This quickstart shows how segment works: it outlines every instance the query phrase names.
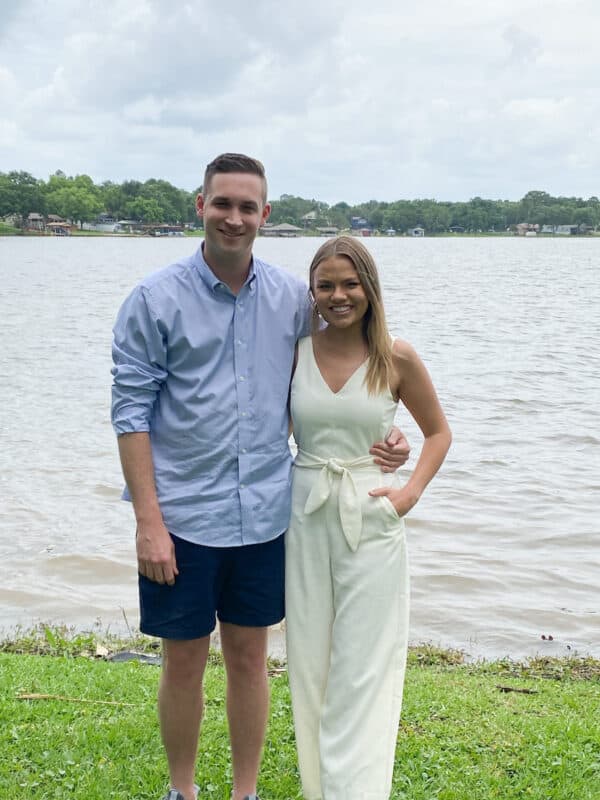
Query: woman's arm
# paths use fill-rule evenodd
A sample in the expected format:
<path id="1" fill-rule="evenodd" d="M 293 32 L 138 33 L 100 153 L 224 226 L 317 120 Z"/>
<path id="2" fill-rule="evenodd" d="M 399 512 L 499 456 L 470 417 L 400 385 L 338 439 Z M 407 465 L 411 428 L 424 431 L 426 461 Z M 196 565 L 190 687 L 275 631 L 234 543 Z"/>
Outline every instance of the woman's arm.
<path id="1" fill-rule="evenodd" d="M 411 345 L 401 340 L 396 340 L 393 345 L 393 352 L 395 371 L 395 384 L 392 388 L 416 422 L 424 436 L 424 443 L 418 460 L 408 481 L 403 487 L 397 488 L 382 487 L 369 492 L 373 496 L 387 495 L 401 517 L 406 514 L 419 500 L 425 488 L 438 471 L 449 449 L 452 437 L 450 429 L 427 369 Z"/>

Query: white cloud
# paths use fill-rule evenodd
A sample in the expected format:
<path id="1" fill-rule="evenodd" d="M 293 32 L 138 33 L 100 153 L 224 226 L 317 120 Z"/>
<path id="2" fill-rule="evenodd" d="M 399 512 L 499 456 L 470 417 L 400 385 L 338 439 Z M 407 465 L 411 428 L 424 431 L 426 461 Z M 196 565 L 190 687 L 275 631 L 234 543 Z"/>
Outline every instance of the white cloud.
<path id="1" fill-rule="evenodd" d="M 416 4 L 387 0 L 371 6 L 355 0 L 282 4 L 271 0 L 248 3 L 236 0 L 221 6 L 205 0 L 178 4 L 164 0 L 55 0 L 29 0 L 12 4 L 0 24 L 0 170 L 25 169 L 42 178 L 60 168 L 70 173 L 88 172 L 95 180 L 162 177 L 188 189 L 198 186 L 205 163 L 220 151 L 241 149 L 265 160 L 273 196 L 288 192 L 335 202 L 422 196 L 462 200 L 474 195 L 517 198 L 533 186 L 562 194 L 597 194 L 599 102 L 596 97 L 600 11 L 594 0 L 550 0 L 541 8 L 536 0 L 510 0 L 474 5 L 466 0 L 443 4 L 429 0 Z"/>
<path id="2" fill-rule="evenodd" d="M 509 46 L 510 50 L 509 57 L 509 62 L 524 65 L 535 61 L 542 49 L 540 39 L 535 35 L 521 27 L 515 24 L 509 24 L 503 32 L 503 37 Z"/>

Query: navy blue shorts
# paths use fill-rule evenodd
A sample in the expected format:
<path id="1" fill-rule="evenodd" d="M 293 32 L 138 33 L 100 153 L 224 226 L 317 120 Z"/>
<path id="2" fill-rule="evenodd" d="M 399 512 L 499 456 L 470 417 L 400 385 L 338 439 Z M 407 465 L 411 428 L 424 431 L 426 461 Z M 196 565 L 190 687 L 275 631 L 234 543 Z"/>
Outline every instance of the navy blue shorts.
<path id="1" fill-rule="evenodd" d="M 265 627 L 280 622 L 284 616 L 284 534 L 267 543 L 234 547 L 209 547 L 192 543 L 172 535 L 179 573 L 173 586 L 158 584 L 139 574 L 140 628 L 143 633 L 167 639 L 187 640 L 207 636 L 215 629 L 217 617 L 222 622 L 251 627 Z"/>

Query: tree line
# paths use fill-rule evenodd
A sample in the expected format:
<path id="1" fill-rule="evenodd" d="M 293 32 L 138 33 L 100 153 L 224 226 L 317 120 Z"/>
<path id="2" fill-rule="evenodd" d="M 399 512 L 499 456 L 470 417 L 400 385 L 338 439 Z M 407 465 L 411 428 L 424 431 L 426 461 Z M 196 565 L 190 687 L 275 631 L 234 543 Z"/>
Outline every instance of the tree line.
<path id="1" fill-rule="evenodd" d="M 542 225 L 583 225 L 596 230 L 600 225 L 600 200 L 595 195 L 587 199 L 575 197 L 554 197 L 543 191 L 529 191 L 520 201 L 494 200 L 476 197 L 464 202 L 439 201 L 432 199 L 399 200 L 392 202 L 370 201 L 356 205 L 340 202 L 331 206 L 321 201 L 285 194 L 272 202 L 270 223 L 288 223 L 305 228 L 325 227 L 348 228 L 360 225 L 382 231 L 390 229 L 400 232 L 419 226 L 429 233 L 441 233 L 453 230 L 472 232 L 504 231 L 521 222 Z M 195 199 L 202 187 L 190 192 L 180 189 L 165 180 L 152 178 L 143 182 L 129 179 L 120 184 L 108 181 L 96 185 L 88 175 L 69 176 L 59 170 L 44 181 L 24 171 L 0 172 L 0 218 L 16 214 L 24 225 L 29 213 L 36 212 L 45 216 L 54 214 L 75 223 L 92 222 L 103 215 L 118 219 L 134 220 L 148 224 L 192 224 L 196 222 Z"/>
<path id="2" fill-rule="evenodd" d="M 101 214 L 117 219 L 128 219 L 148 223 L 182 224 L 195 221 L 195 197 L 197 192 L 191 193 L 176 187 L 164 180 L 150 179 L 144 182 L 129 180 L 119 184 L 109 181 L 96 185 L 88 175 L 67 176 L 60 170 L 49 177 L 48 181 L 37 179 L 27 172 L 14 171 L 0 174 L 0 218 L 15 213 L 25 221 L 31 212 L 45 215 L 53 214 L 68 220 L 81 223 L 95 221 Z"/>

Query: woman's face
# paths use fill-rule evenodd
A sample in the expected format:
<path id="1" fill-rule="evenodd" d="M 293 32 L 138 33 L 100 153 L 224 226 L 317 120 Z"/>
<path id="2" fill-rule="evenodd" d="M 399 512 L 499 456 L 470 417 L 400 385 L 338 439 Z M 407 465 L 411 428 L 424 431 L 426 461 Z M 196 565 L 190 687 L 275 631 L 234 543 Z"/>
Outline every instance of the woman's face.
<path id="1" fill-rule="evenodd" d="M 321 261 L 313 273 L 312 282 L 312 290 L 318 312 L 329 325 L 340 328 L 350 328 L 357 325 L 362 327 L 362 321 L 369 307 L 369 302 L 356 270 L 352 262 L 348 257 L 336 255 Z"/>

